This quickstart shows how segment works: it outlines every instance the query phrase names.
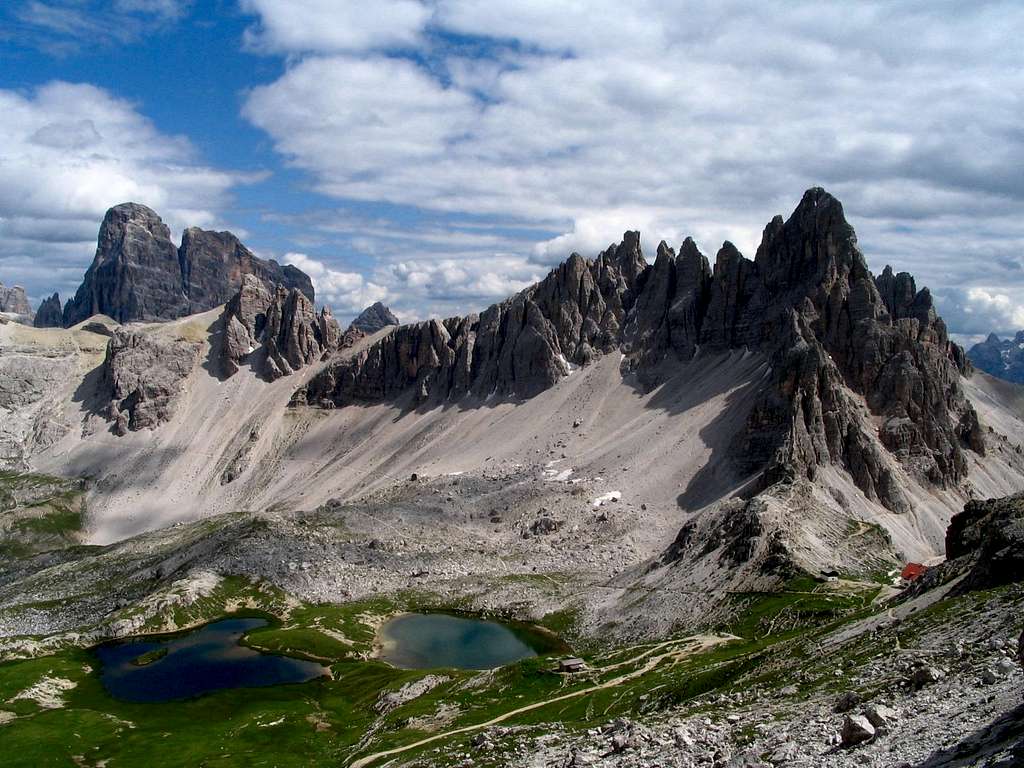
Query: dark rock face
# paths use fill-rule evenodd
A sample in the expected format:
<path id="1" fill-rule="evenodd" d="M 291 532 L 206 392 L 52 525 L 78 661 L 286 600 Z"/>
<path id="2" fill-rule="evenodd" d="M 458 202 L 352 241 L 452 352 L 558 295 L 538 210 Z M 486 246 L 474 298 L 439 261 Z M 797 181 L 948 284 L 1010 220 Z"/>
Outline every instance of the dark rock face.
<path id="1" fill-rule="evenodd" d="M 3 283 L 0 283 L 0 312 L 4 312 L 31 317 L 32 313 L 24 288 L 22 286 L 16 285 L 10 288 L 5 287 Z"/>
<path id="2" fill-rule="evenodd" d="M 181 276 L 176 249 L 170 238 L 170 232 L 158 215 L 147 207 L 132 203 L 125 203 L 109 209 L 100 227 L 96 256 L 75 296 L 64 307 L 64 325 L 68 327 L 99 313 L 106 314 L 119 322 L 173 319 L 187 314 L 188 303 L 181 289 Z"/>
<path id="3" fill-rule="evenodd" d="M 989 588 L 1024 579 L 1024 493 L 1000 499 L 972 500 L 966 504 L 963 511 L 952 518 L 946 536 L 946 553 L 948 565 L 960 571 L 967 570 L 967 577 L 956 587 L 959 592 Z"/>
<path id="4" fill-rule="evenodd" d="M 184 292 L 190 301 L 189 313 L 201 312 L 226 303 L 241 288 L 243 275 L 254 275 L 267 287 L 282 285 L 287 289 L 296 288 L 314 301 L 314 290 L 309 277 L 291 265 L 280 266 L 274 261 L 267 261 L 257 258 L 230 232 L 207 231 L 192 227 L 184 231 L 178 255 Z"/>
<path id="5" fill-rule="evenodd" d="M 967 474 L 966 448 L 982 453 L 985 447 L 976 413 L 963 394 L 951 341 L 926 289 L 918 292 L 911 276 L 884 271 L 877 282 L 871 277 L 838 201 L 820 189 L 809 190 L 788 222 L 777 217 L 766 229 L 753 265 L 760 286 L 749 291 L 748 314 L 740 329 L 771 357 L 777 383 L 755 408 L 736 447 L 751 468 L 767 457 L 764 481 L 770 483 L 800 473 L 813 480 L 816 466 L 834 463 L 844 466 L 864 493 L 895 511 L 908 509 L 887 453 L 921 478 L 937 485 L 957 485 Z M 853 395 L 862 395 L 872 416 L 883 421 L 877 439 Z"/>
<path id="6" fill-rule="evenodd" d="M 995 334 L 990 334 L 986 340 L 971 347 L 966 355 L 976 367 L 993 376 L 1016 383 L 1024 383 L 1024 331 L 1019 331 L 1013 339 L 1002 340 Z"/>
<path id="7" fill-rule="evenodd" d="M 254 274 L 269 288 L 279 283 L 289 288 L 296 287 L 313 300 L 313 289 L 309 277 L 296 268 L 258 259 L 229 232 L 207 232 L 193 227 L 185 231 L 180 249 L 174 246 L 168 229 L 157 214 L 147 207 L 132 202 L 110 208 L 101 226 L 95 258 L 77 292 L 64 308 L 63 325 L 71 326 L 97 313 L 105 314 L 120 322 L 169 320 L 211 309 L 225 302 L 240 288 L 243 275 Z"/>
<path id="8" fill-rule="evenodd" d="M 376 302 L 362 311 L 351 323 L 349 328 L 357 330 L 367 335 L 371 335 L 388 326 L 399 325 L 399 320 L 388 308 L 380 302 Z"/>
<path id="9" fill-rule="evenodd" d="M 423 322 L 396 328 L 393 332 L 355 357 L 329 366 L 296 394 L 295 403 L 309 402 L 329 407 L 394 398 L 411 389 L 417 403 L 473 395 L 485 398 L 493 393 L 524 398 L 536 395 L 570 372 L 570 363 L 586 364 L 597 354 L 617 348 L 627 310 L 634 304 L 634 290 L 644 266 L 639 246 L 639 233 L 631 232 L 618 247 L 611 247 L 591 263 L 575 254 L 540 283 L 476 315 Z"/>
<path id="10" fill-rule="evenodd" d="M 899 483 L 900 467 L 931 483 L 950 487 L 963 481 L 967 471 L 966 450 L 984 452 L 981 426 L 960 385 L 960 375 L 970 371 L 961 349 L 951 342 L 926 288 L 918 291 L 911 276 L 886 269 L 876 280 L 869 271 L 839 202 L 821 188 L 809 189 L 788 221 L 776 216 L 766 228 L 754 260 L 745 259 L 728 241 L 718 252 L 713 270 L 691 239 L 684 242 L 678 256 L 662 242 L 654 264 L 648 267 L 640 251 L 639 233 L 631 232 L 592 262 L 574 254 L 538 284 L 480 314 L 401 326 L 356 357 L 328 366 L 295 395 L 293 402 L 336 407 L 351 403 L 394 399 L 411 390 L 414 405 L 470 396 L 534 396 L 601 353 L 622 351 L 624 366 L 648 386 L 659 381 L 659 367 L 674 360 L 689 360 L 701 353 L 747 348 L 767 357 L 773 377 L 733 445 L 735 464 L 745 474 L 761 473 L 761 486 L 804 477 L 813 480 L 818 467 L 835 464 L 847 470 L 865 495 L 897 512 L 909 508 Z"/>
<path id="11" fill-rule="evenodd" d="M 108 343 L 103 368 L 103 381 L 109 392 L 110 402 L 108 415 L 114 422 L 114 430 L 119 436 L 135 430 L 155 427 L 172 418 L 175 401 L 198 358 L 201 345 L 195 342 L 161 338 L 157 335 L 124 328 L 116 328 Z"/>
<path id="12" fill-rule="evenodd" d="M 43 300 L 40 304 L 34 318 L 34 326 L 38 328 L 51 327 L 63 327 L 63 319 L 60 299 L 58 293 L 54 293 L 53 295 Z"/>
<path id="13" fill-rule="evenodd" d="M 287 289 L 280 284 L 271 293 L 257 276 L 248 273 L 243 279 L 241 287 L 226 305 L 222 318 L 223 332 L 221 363 L 224 373 L 230 376 L 238 371 L 240 363 L 254 355 L 254 363 L 261 374 L 270 381 L 290 374 L 340 348 L 344 342 L 340 327 L 327 307 L 317 314 L 310 298 L 297 288 Z"/>

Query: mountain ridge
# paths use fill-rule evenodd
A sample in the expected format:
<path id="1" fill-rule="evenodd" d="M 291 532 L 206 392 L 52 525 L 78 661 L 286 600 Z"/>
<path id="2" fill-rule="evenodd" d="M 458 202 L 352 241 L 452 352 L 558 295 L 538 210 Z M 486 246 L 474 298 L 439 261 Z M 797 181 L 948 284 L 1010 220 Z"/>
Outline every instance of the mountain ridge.
<path id="1" fill-rule="evenodd" d="M 967 352 L 968 357 L 976 367 L 995 377 L 1019 384 L 1024 383 L 1024 331 L 1018 331 L 1013 338 L 1002 339 L 993 332 L 982 342 L 974 344 Z"/>
<path id="2" fill-rule="evenodd" d="M 653 266 L 643 260 L 639 232 L 630 232 L 591 262 L 575 253 L 537 284 L 477 314 L 400 326 L 354 357 L 329 365 L 295 393 L 292 404 L 337 407 L 364 402 L 387 401 L 411 390 L 416 406 L 495 395 L 531 398 L 602 354 L 621 349 L 624 370 L 649 387 L 658 382 L 658 366 L 669 356 L 685 362 L 700 353 L 746 348 L 766 355 L 775 371 L 774 385 L 760 400 L 732 450 L 745 472 L 762 469 L 761 487 L 798 474 L 813 480 L 817 466 L 839 464 L 852 474 L 859 489 L 895 512 L 909 508 L 895 480 L 894 459 L 938 487 L 957 486 L 966 476 L 965 450 L 984 454 L 984 438 L 976 414 L 957 383 L 969 364 L 962 350 L 951 340 L 926 288 L 918 290 L 911 275 L 886 269 L 877 279 L 870 273 L 839 201 L 819 187 L 808 190 L 788 221 L 777 215 L 767 226 L 753 261 L 745 258 L 729 241 L 718 252 L 713 270 L 690 238 L 678 254 L 661 242 Z M 861 413 L 855 396 L 864 397 L 872 416 L 885 419 L 876 435 Z"/>

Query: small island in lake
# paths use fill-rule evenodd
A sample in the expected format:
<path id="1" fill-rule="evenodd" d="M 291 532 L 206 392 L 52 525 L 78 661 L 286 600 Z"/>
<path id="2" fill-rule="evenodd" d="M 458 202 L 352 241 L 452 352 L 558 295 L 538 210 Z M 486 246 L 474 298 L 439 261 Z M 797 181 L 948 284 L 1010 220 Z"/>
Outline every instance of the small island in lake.
<path id="1" fill-rule="evenodd" d="M 165 657 L 168 652 L 168 648 L 164 647 L 160 647 L 144 653 L 131 660 L 131 663 L 136 666 L 146 666 L 156 662 Z"/>

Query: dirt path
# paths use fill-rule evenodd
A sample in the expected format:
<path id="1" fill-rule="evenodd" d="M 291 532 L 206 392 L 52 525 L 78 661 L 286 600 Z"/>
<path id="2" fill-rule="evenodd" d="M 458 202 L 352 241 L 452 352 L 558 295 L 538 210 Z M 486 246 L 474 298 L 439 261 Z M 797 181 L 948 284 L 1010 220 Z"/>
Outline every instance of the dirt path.
<path id="1" fill-rule="evenodd" d="M 364 768 L 381 759 L 409 751 L 446 738 L 487 728 L 505 721 L 522 713 L 619 685 L 646 674 L 667 658 L 687 656 L 707 649 L 724 642 L 741 639 L 733 635 L 701 635 L 660 643 L 627 660 L 595 670 L 601 672 L 621 667 L 647 658 L 647 662 L 640 668 L 599 684 L 517 708 L 485 722 L 464 726 L 440 733 L 403 746 L 371 754 L 358 759 L 349 764 L 349 768 Z M 655 655 L 650 655 L 663 648 L 683 643 L 688 644 L 683 648 L 678 648 Z"/>

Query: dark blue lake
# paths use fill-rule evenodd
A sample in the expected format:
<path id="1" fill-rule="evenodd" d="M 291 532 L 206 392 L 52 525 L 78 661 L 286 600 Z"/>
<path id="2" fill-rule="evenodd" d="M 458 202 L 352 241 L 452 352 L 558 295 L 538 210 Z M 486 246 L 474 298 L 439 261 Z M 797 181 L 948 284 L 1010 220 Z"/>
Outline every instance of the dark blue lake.
<path id="1" fill-rule="evenodd" d="M 426 669 L 442 667 L 469 669 L 490 669 L 537 655 L 540 638 L 533 638 L 527 633 L 496 622 L 437 613 L 433 614 L 403 614 L 382 625 L 380 636 L 382 643 L 380 657 L 394 666 L 409 669 Z"/>
<path id="2" fill-rule="evenodd" d="M 267 625 L 267 620 L 255 618 L 240 618 L 217 621 L 187 633 L 164 638 L 152 637 L 106 643 L 93 649 L 102 664 L 100 675 L 102 683 L 109 693 L 120 699 L 138 702 L 153 702 L 190 698 L 217 690 L 304 682 L 326 674 L 328 670 L 320 664 L 285 656 L 262 653 L 240 644 L 243 635 L 253 629 Z"/>

